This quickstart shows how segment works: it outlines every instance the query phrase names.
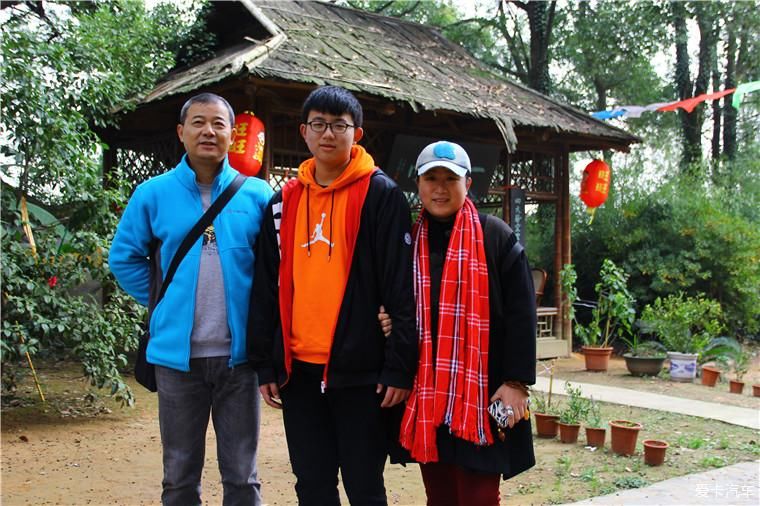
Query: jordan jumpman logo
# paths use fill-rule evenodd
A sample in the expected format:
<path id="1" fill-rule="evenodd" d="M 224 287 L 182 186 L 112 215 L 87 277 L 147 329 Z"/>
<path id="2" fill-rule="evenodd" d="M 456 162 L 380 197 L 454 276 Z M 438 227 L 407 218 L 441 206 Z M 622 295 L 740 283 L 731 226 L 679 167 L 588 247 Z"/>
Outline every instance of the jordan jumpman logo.
<path id="1" fill-rule="evenodd" d="M 321 214 L 322 219 L 321 222 L 315 225 L 315 229 L 310 239 L 310 241 L 302 245 L 303 248 L 307 247 L 318 242 L 324 242 L 330 246 L 334 246 L 334 243 L 330 243 L 328 239 L 324 237 L 323 232 L 323 224 L 326 216 L 326 212 Z"/>

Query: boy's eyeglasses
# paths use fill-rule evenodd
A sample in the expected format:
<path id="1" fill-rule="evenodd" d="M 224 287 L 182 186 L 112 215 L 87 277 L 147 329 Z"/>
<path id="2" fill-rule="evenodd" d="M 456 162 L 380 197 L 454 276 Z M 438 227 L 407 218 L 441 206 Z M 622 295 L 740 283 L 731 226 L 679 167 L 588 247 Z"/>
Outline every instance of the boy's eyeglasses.
<path id="1" fill-rule="evenodd" d="M 341 122 L 331 123 L 319 120 L 315 120 L 306 123 L 315 133 L 323 133 L 329 127 L 334 134 L 344 134 L 350 128 L 352 128 L 356 126 L 347 123 Z"/>

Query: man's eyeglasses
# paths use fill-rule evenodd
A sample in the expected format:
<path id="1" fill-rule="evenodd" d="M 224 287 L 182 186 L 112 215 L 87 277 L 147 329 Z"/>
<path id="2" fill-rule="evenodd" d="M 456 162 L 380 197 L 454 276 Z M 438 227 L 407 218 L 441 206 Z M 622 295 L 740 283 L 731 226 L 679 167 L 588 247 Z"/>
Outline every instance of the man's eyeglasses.
<path id="1" fill-rule="evenodd" d="M 356 126 L 343 122 L 330 123 L 320 120 L 314 120 L 306 123 L 315 133 L 323 133 L 329 127 L 333 133 L 338 135 L 346 133 L 348 128 L 352 128 Z"/>

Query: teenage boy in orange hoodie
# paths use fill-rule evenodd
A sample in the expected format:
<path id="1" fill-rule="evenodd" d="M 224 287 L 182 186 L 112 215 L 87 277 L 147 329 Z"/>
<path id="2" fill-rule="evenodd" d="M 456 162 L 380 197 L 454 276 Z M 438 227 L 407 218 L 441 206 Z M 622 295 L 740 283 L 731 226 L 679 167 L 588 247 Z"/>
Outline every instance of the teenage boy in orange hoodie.
<path id="1" fill-rule="evenodd" d="M 386 436 L 382 410 L 403 402 L 409 395 L 418 360 L 411 268 L 410 212 L 406 199 L 395 183 L 376 167 L 373 158 L 357 143 L 363 137 L 361 105 L 351 93 L 341 87 L 325 86 L 312 91 L 303 105 L 300 132 L 313 156 L 300 165 L 297 178 L 290 180 L 268 205 L 259 241 L 249 325 L 249 357 L 259 375 L 261 393 L 266 403 L 282 411 L 299 504 L 340 505 L 337 485 L 339 468 L 349 502 L 357 505 L 387 505 L 382 473 L 386 456 Z M 376 317 L 381 304 L 394 317 L 392 332 L 385 338 Z"/>

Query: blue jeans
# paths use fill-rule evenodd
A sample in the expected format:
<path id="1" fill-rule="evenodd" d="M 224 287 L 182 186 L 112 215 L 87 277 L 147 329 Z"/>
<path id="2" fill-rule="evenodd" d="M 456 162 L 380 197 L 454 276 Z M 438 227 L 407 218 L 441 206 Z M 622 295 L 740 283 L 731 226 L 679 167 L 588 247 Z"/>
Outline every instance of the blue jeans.
<path id="1" fill-rule="evenodd" d="M 257 477 L 256 456 L 259 428 L 259 400 L 258 381 L 255 371 L 247 364 L 229 368 L 229 357 L 198 358 L 190 361 L 190 372 L 183 372 L 156 365 L 156 375 L 158 390 L 160 433 L 162 441 L 164 473 L 162 499 L 163 505 L 201 505 L 201 477 L 205 453 L 206 433 L 210 412 L 217 438 L 217 457 L 222 480 L 224 505 L 261 505 L 260 484 Z"/>

